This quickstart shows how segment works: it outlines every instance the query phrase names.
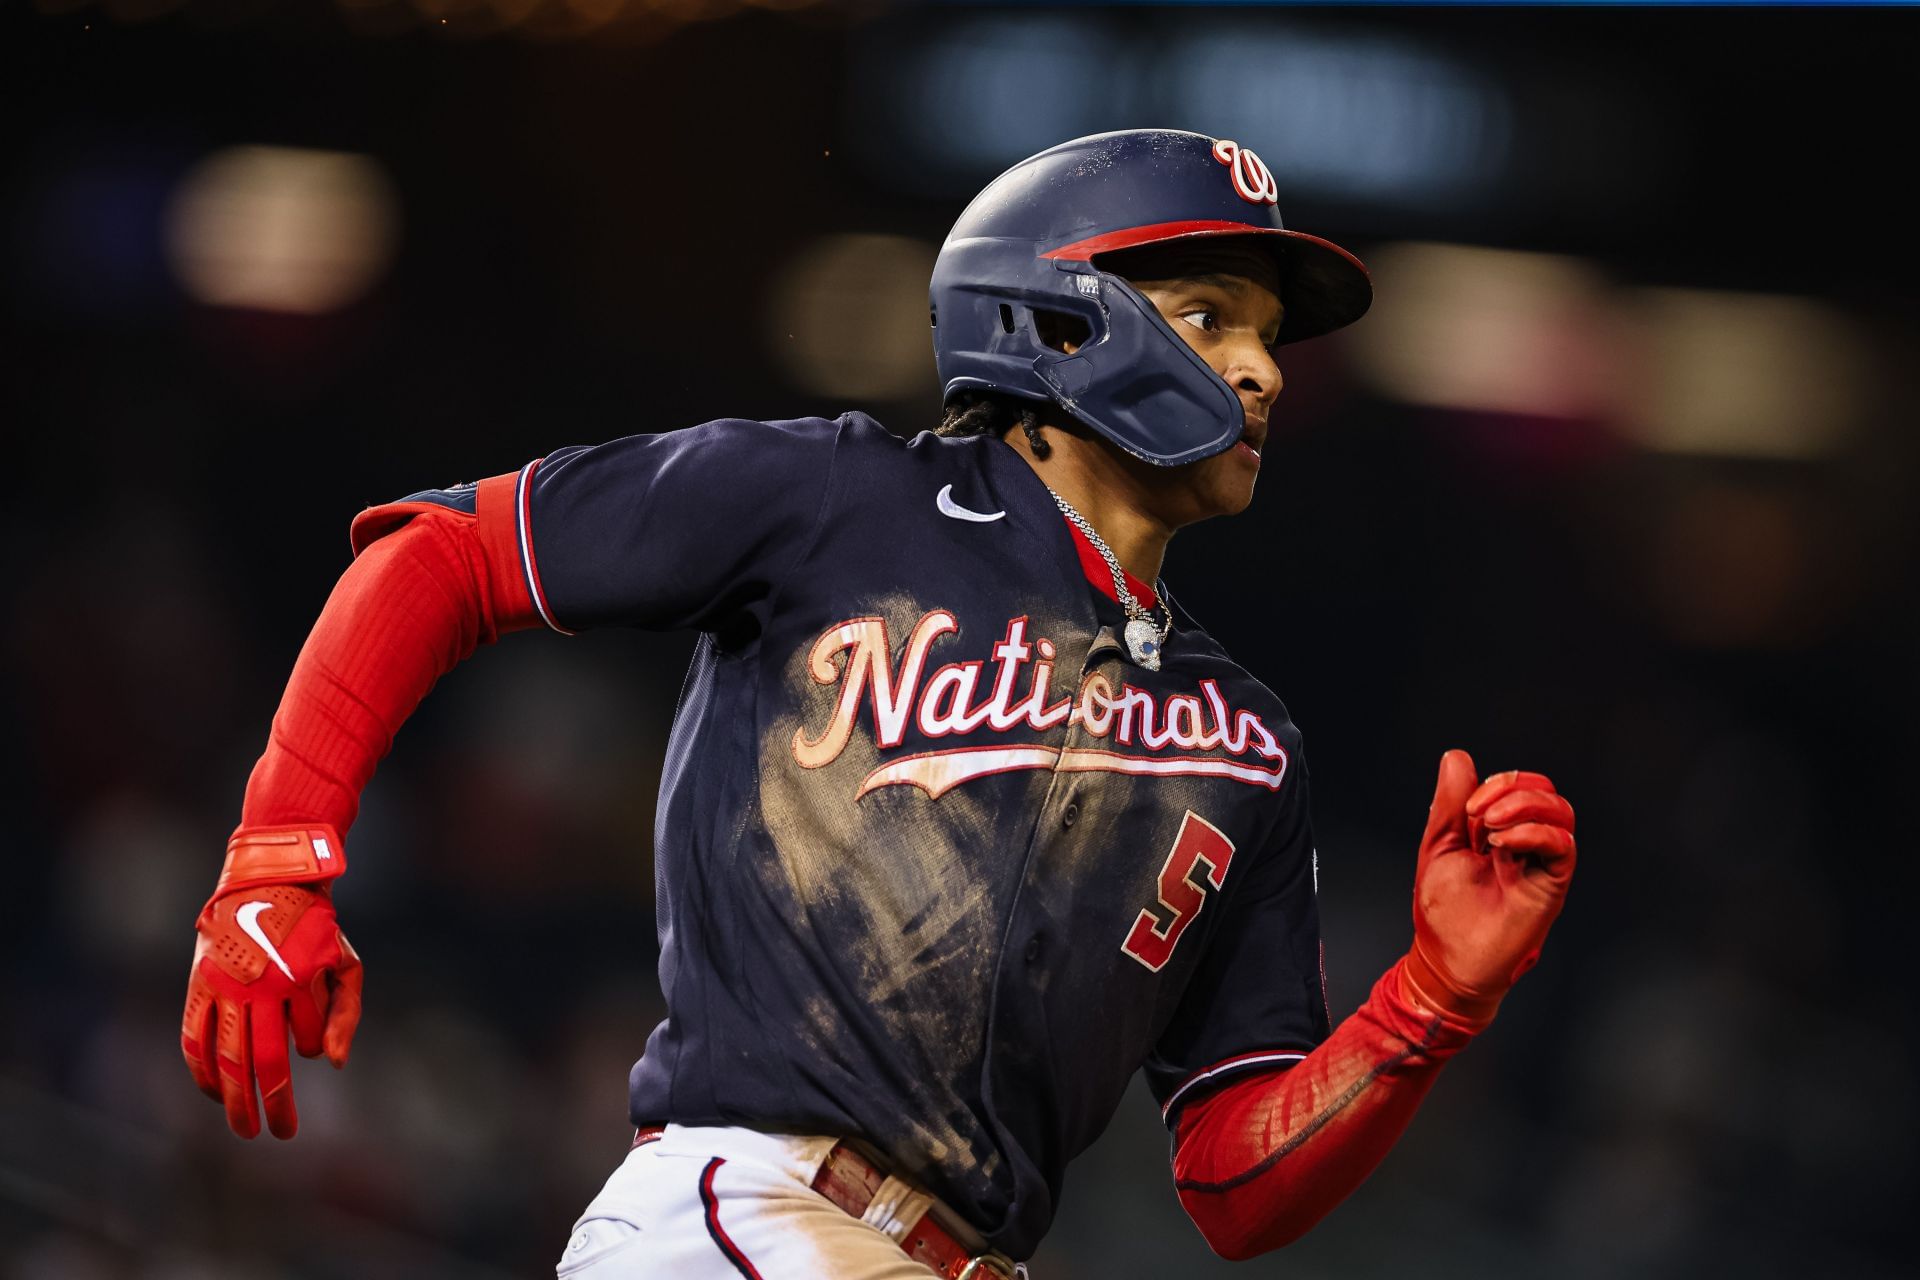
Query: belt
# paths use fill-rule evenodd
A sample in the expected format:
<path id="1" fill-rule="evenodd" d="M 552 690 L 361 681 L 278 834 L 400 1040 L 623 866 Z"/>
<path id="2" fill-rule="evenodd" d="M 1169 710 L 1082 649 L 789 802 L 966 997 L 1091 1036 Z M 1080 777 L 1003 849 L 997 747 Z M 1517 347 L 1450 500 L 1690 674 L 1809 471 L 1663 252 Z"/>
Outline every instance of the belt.
<path id="1" fill-rule="evenodd" d="M 910 1258 L 924 1265 L 944 1280 L 1025 1280 L 1025 1269 L 996 1252 L 974 1254 L 937 1222 L 931 1209 L 932 1196 L 916 1191 L 916 1198 L 927 1200 L 929 1206 L 905 1224 L 904 1232 L 893 1237 Z M 890 1178 L 886 1171 L 851 1144 L 841 1140 L 831 1149 L 811 1183 L 811 1189 L 851 1216 L 865 1220 L 869 1208 Z M 637 1129 L 632 1144 L 636 1148 L 659 1138 L 665 1131 L 660 1127 Z"/>

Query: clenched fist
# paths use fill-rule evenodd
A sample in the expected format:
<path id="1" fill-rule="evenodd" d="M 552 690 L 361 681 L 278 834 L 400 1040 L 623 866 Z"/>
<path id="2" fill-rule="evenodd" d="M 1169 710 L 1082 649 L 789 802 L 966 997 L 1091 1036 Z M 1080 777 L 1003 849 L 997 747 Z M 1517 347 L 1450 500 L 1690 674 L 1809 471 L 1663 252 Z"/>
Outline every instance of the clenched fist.
<path id="1" fill-rule="evenodd" d="M 1405 967 L 1406 976 L 1427 1005 L 1474 1031 L 1490 1022 L 1503 995 L 1537 960 L 1542 943 L 1562 907 L 1576 861 L 1573 809 L 1543 774 L 1505 771 L 1480 782 L 1470 755 L 1454 749 L 1442 757 L 1437 787 L 1417 862 L 1413 912 L 1415 939 Z"/>
<path id="2" fill-rule="evenodd" d="M 329 891 L 331 879 L 344 869 L 344 852 L 337 836 L 328 828 L 278 828 L 244 832 L 234 838 L 216 892 L 196 920 L 197 938 L 182 1028 L 182 1050 L 200 1090 L 225 1105 L 230 1126 L 241 1137 L 254 1138 L 261 1128 L 255 1101 L 256 1080 L 270 1131 L 279 1138 L 292 1138 L 297 1128 L 287 1037 L 304 1057 L 324 1055 L 337 1067 L 344 1066 L 361 1009 L 362 963 L 338 927 Z"/>

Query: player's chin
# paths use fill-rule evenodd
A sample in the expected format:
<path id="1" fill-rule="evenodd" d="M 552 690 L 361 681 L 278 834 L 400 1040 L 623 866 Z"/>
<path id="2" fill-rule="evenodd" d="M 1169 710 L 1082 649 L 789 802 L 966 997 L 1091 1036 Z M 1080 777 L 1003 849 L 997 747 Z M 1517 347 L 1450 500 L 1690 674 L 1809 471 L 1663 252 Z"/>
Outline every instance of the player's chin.
<path id="1" fill-rule="evenodd" d="M 1228 453 L 1171 469 L 1161 493 L 1163 504 L 1159 513 L 1173 528 L 1184 527 L 1220 516 L 1239 514 L 1251 504 L 1257 467 L 1248 466 L 1244 460 Z"/>
<path id="2" fill-rule="evenodd" d="M 1256 477 L 1248 476 L 1242 481 L 1233 486 L 1228 494 L 1223 514 L 1236 515 L 1247 510 L 1253 500 L 1256 482 Z"/>
<path id="3" fill-rule="evenodd" d="M 1258 468 L 1246 465 L 1243 460 L 1230 453 L 1208 460 L 1203 466 L 1200 500 L 1209 516 L 1232 516 L 1244 511 L 1251 505 L 1258 474 Z"/>

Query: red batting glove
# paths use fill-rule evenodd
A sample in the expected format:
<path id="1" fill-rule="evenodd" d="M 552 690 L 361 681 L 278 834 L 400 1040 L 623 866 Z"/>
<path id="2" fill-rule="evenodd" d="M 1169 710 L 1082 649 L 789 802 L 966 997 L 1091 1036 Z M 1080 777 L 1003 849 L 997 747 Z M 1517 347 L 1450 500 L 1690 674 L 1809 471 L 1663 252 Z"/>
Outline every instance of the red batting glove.
<path id="1" fill-rule="evenodd" d="M 1471 756 L 1454 749 L 1443 756 L 1432 808 L 1419 852 L 1414 897 L 1414 943 L 1402 969 L 1413 998 L 1469 1032 L 1486 1027 L 1508 988 L 1537 961 L 1541 945 L 1562 907 L 1576 861 L 1573 809 L 1543 774 L 1505 771 L 1479 783 Z"/>
<path id="2" fill-rule="evenodd" d="M 332 827 L 318 826 L 247 829 L 234 835 L 217 889 L 196 920 L 198 934 L 182 1028 L 182 1050 L 199 1089 L 225 1105 L 230 1126 L 242 1138 L 256 1137 L 260 1126 L 254 1098 L 256 1079 L 271 1133 L 291 1139 L 297 1128 L 287 1044 L 288 1031 L 302 1057 L 326 1055 L 336 1068 L 344 1065 L 361 1010 L 362 965 L 338 927 L 330 897 L 330 881 L 345 869 L 344 847 Z"/>

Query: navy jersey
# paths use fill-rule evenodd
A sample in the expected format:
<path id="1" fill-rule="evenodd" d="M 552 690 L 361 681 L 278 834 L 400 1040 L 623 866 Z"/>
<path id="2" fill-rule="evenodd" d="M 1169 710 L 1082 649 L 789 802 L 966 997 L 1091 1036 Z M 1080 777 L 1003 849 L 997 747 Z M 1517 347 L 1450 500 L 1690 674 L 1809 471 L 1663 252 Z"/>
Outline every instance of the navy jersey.
<path id="1" fill-rule="evenodd" d="M 860 413 L 833 420 L 734 421 L 557 452 L 520 472 L 515 506 L 523 573 L 543 618 L 561 631 L 616 624 L 700 633 L 670 740 L 655 831 L 661 978 L 668 1012 L 631 1073 L 631 1119 L 862 1136 L 1016 1258 L 1030 1257 L 1054 1215 L 1067 1162 L 1098 1137 L 1138 1068 L 1169 1112 L 1195 1086 L 1298 1059 L 1327 1035 L 1306 781 L 1298 735 L 1280 701 L 1180 612 L 1157 673 L 1132 664 L 1119 638 L 1126 617 L 1083 573 L 1069 530 L 1041 480 L 1016 452 L 993 439 L 897 438 Z"/>

